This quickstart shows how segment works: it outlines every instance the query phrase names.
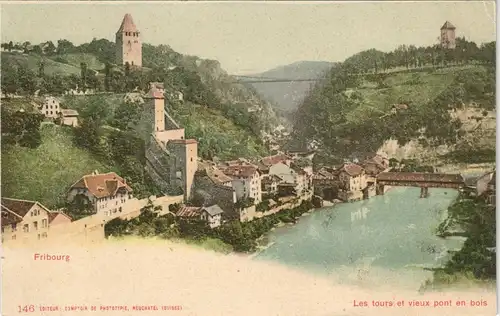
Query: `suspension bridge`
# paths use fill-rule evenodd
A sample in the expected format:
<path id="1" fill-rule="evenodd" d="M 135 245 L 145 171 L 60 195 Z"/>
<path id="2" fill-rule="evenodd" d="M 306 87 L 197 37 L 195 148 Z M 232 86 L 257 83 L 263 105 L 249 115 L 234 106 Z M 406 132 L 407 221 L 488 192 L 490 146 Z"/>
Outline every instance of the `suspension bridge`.
<path id="1" fill-rule="evenodd" d="M 277 82 L 275 83 L 282 82 L 314 82 L 328 80 L 325 78 L 302 78 L 298 79 L 284 78 L 261 77 L 253 76 L 242 76 L 234 75 L 233 77 L 238 80 L 234 83 L 272 83 Z"/>

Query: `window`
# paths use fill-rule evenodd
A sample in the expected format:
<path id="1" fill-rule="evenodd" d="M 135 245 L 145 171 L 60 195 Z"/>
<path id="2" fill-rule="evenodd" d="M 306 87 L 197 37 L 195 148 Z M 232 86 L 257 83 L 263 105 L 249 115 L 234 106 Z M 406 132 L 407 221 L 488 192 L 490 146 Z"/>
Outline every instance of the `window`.
<path id="1" fill-rule="evenodd" d="M 29 232 L 29 224 L 24 224 L 23 228 L 23 232 Z"/>
<path id="2" fill-rule="evenodd" d="M 36 230 L 38 230 L 38 222 L 36 221 L 34 222 L 33 223 L 35 231 Z"/>
<path id="3" fill-rule="evenodd" d="M 12 235 L 12 240 L 16 240 L 16 235 Z"/>
<path id="4" fill-rule="evenodd" d="M 42 234 L 42 238 L 47 238 L 47 233 L 45 232 L 43 233 Z"/>
<path id="5" fill-rule="evenodd" d="M 47 223 L 47 219 L 43 219 L 42 222 L 42 228 L 46 228 L 48 226 Z"/>
<path id="6" fill-rule="evenodd" d="M 37 237 L 38 237 L 38 240 L 41 239 L 41 235 L 39 233 Z"/>
<path id="7" fill-rule="evenodd" d="M 14 222 L 11 226 L 11 230 L 14 231 L 18 230 L 17 229 L 17 224 L 15 223 Z"/>

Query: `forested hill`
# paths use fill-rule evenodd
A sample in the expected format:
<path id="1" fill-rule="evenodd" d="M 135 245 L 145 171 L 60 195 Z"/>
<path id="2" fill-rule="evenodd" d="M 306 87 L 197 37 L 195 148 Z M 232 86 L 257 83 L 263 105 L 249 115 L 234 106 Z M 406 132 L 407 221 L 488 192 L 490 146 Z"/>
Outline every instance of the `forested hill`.
<path id="1" fill-rule="evenodd" d="M 114 66 L 116 44 L 105 39 L 94 39 L 92 42 L 76 46 L 67 40 L 59 40 L 57 44 L 49 42 L 33 45 L 27 42 L 21 45 L 2 43 L 2 92 L 11 94 L 32 95 L 36 91 L 53 95 L 61 95 L 65 90 L 77 88 L 88 88 L 100 92 L 126 93 L 138 88 L 146 89 L 149 82 L 165 82 L 167 97 L 182 92 L 185 101 L 184 107 L 174 114 L 186 128 L 189 137 L 205 138 L 201 144 L 201 154 L 208 150 L 210 141 L 220 149 L 213 154 L 231 155 L 222 151 L 231 147 L 243 154 L 258 154 L 264 151 L 260 143 L 261 132 L 275 126 L 277 118 L 269 103 L 261 99 L 252 86 L 234 83 L 236 80 L 225 72 L 217 61 L 201 59 L 195 56 L 182 55 L 166 45 L 155 46 L 143 43 L 143 69 L 137 70 Z M 193 122 L 190 118 L 196 115 L 209 121 Z M 247 150 L 241 146 L 248 146 Z M 222 128 L 229 129 L 223 132 Z"/>
<path id="2" fill-rule="evenodd" d="M 392 52 L 386 53 L 373 49 L 356 54 L 330 70 L 325 80 L 317 84 L 297 110 L 294 117 L 294 140 L 303 143 L 314 141 L 320 144 L 321 151 L 327 156 L 342 159 L 355 152 L 368 152 L 377 151 L 387 139 L 396 139 L 401 146 L 415 139 L 424 146 L 434 148 L 440 144 L 456 145 L 464 135 L 460 120 L 452 118 L 454 112 L 463 107 L 472 105 L 488 110 L 495 110 L 495 42 L 484 44 L 480 47 L 459 37 L 457 41 L 457 48 L 453 50 L 444 50 L 437 46 L 427 47 L 402 46 Z"/>

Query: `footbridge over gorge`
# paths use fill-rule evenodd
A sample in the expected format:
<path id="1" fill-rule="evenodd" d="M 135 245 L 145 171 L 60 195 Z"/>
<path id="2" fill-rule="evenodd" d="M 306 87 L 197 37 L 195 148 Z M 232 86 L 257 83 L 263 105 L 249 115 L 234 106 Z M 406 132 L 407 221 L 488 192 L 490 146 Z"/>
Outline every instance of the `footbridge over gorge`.
<path id="1" fill-rule="evenodd" d="M 377 191 L 383 194 L 384 190 L 384 186 L 402 186 L 421 187 L 421 197 L 428 197 L 428 188 L 451 188 L 461 190 L 465 187 L 464 179 L 461 174 L 424 173 L 416 172 L 382 172 L 377 177 Z"/>

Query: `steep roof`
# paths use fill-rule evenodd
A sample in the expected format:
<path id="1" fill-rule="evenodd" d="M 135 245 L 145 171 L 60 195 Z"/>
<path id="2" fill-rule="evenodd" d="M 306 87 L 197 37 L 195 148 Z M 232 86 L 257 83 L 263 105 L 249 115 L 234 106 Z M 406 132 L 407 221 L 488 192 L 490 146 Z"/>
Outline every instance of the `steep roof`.
<path id="1" fill-rule="evenodd" d="M 348 175 L 352 176 L 356 176 L 360 175 L 363 171 L 364 169 L 360 166 L 359 165 L 350 163 L 351 164 L 345 164 L 341 169 L 341 171 L 345 171 Z"/>
<path id="2" fill-rule="evenodd" d="M 205 169 L 208 177 L 215 183 L 218 184 L 223 184 L 232 180 L 233 179 L 226 175 L 221 171 L 221 170 L 215 167 L 209 167 Z"/>
<path id="3" fill-rule="evenodd" d="M 121 24 L 119 29 L 117 32 L 117 33 L 128 32 L 136 32 L 138 31 L 136 26 L 134 23 L 131 15 L 127 13 L 124 17 Z"/>
<path id="4" fill-rule="evenodd" d="M 270 184 L 274 182 L 280 182 L 284 180 L 282 178 L 278 176 L 273 174 L 273 175 L 268 176 L 263 178 L 261 181 L 261 183 L 266 184 Z"/>
<path id="5" fill-rule="evenodd" d="M 123 188 L 128 192 L 132 192 L 132 189 L 126 183 L 124 179 L 113 172 L 109 172 L 111 173 L 84 175 L 81 179 L 71 186 L 71 189 L 76 188 L 86 189 L 93 195 L 98 198 L 108 197 L 115 196 L 118 190 Z"/>
<path id="6" fill-rule="evenodd" d="M 23 218 L 20 216 L 9 210 L 3 206 L 1 206 L 1 227 L 8 226 L 22 222 Z"/>
<path id="7" fill-rule="evenodd" d="M 1 205 L 3 210 L 5 208 L 19 216 L 24 217 L 31 209 L 37 202 L 33 201 L 21 200 L 17 199 L 5 198 L 1 198 Z"/>
<path id="8" fill-rule="evenodd" d="M 255 166 L 251 165 L 239 165 L 235 166 L 230 166 L 223 169 L 224 174 L 234 177 L 249 177 L 255 174 L 258 170 L 259 169 Z"/>
<path id="9" fill-rule="evenodd" d="M 177 211 L 176 216 L 183 217 L 198 217 L 200 214 L 201 208 L 199 207 L 187 206 L 183 206 Z"/>
<path id="10" fill-rule="evenodd" d="M 211 216 L 216 216 L 214 215 L 222 214 L 223 212 L 223 211 L 217 204 L 207 207 L 203 207 L 201 210 L 202 212 L 205 211 Z"/>
<path id="11" fill-rule="evenodd" d="M 64 216 L 71 220 L 73 219 L 68 215 L 62 212 L 58 211 L 50 211 L 52 212 L 48 212 L 49 221 L 49 225 L 58 215 L 60 215 Z"/>
<path id="12" fill-rule="evenodd" d="M 260 162 L 264 165 L 267 166 L 271 166 L 278 163 L 286 161 L 291 159 L 292 158 L 287 155 L 283 154 L 277 154 L 279 155 L 275 155 L 262 158 Z"/>
<path id="13" fill-rule="evenodd" d="M 448 21 L 447 20 L 441 28 L 441 30 L 444 29 L 455 29 L 457 28 Z"/>

